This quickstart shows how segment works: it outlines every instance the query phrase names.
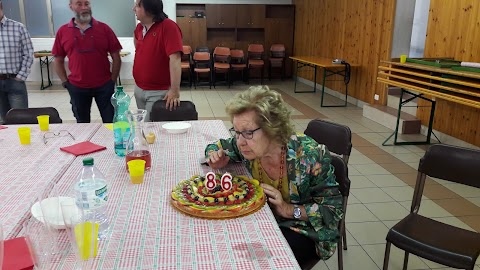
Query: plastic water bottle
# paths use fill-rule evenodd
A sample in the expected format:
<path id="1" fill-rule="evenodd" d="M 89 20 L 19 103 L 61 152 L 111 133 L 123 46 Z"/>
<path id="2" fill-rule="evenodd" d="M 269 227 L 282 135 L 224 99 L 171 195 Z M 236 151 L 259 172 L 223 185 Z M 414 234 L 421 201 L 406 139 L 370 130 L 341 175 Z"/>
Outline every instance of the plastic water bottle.
<path id="1" fill-rule="evenodd" d="M 107 207 L 108 191 L 107 182 L 104 176 L 94 165 L 94 160 L 92 157 L 83 159 L 83 167 L 77 181 L 74 186 L 75 197 L 77 206 L 86 213 L 94 213 L 96 221 L 99 223 L 99 230 L 98 235 L 99 239 L 105 239 L 108 235 L 109 224 L 107 214 Z"/>
<path id="2" fill-rule="evenodd" d="M 114 148 L 117 155 L 122 157 L 125 156 L 126 148 L 127 143 L 130 131 L 130 126 L 127 118 L 125 114 L 129 107 L 131 99 L 123 90 L 123 86 L 117 86 L 117 91 L 111 96 L 111 102 L 114 108 L 113 128 L 114 138 Z"/>

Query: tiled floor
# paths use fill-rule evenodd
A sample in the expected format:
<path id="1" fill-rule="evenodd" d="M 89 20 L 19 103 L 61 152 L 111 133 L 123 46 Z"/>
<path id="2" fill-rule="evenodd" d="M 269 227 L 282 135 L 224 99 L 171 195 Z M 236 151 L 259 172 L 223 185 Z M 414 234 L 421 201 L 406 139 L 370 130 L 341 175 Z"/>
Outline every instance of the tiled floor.
<path id="1" fill-rule="evenodd" d="M 312 93 L 294 94 L 292 81 L 267 82 L 271 87 L 280 91 L 293 111 L 292 119 L 298 131 L 304 131 L 309 121 L 315 118 L 320 118 L 347 125 L 351 128 L 353 135 L 353 148 L 349 163 L 349 174 L 352 181 L 352 185 L 346 219 L 348 250 L 344 252 L 344 269 L 366 270 L 382 268 L 385 245 L 385 237 L 389 228 L 408 214 L 416 178 L 416 170 L 420 157 L 423 156 L 425 147 L 419 146 L 382 146 L 381 144 L 393 131 L 362 116 L 362 108 L 351 105 L 345 108 L 323 108 L 319 107 L 320 93 Z M 434 179 L 428 179 L 420 213 L 443 222 L 480 232 L 480 190 L 461 186 Z M 200 119 L 222 119 L 228 126 L 232 126 L 224 110 L 225 102 L 238 92 L 249 86 L 238 84 L 230 89 L 223 87 L 211 90 L 206 87 L 195 89 L 182 89 L 181 96 L 182 100 L 192 100 L 198 109 Z M 71 111 L 68 93 L 60 87 L 55 85 L 48 90 L 40 91 L 37 83 L 29 85 L 29 97 L 30 107 L 52 106 L 58 109 L 64 122 L 75 122 Z M 445 267 L 411 255 L 408 269 L 449 269 Z M 392 246 L 390 265 L 391 270 L 401 269 L 404 253 Z M 318 263 L 314 269 L 337 269 L 337 256 L 333 257 L 327 261 Z M 100 123 L 100 117 L 95 105 L 92 105 L 92 120 Z M 133 95 L 133 84 L 125 84 L 125 88 L 128 94 Z M 339 101 L 329 96 L 325 103 Z M 309 91 L 309 86 L 300 84 L 299 87 Z M 131 108 L 136 108 L 134 100 L 132 100 Z M 480 270 L 478 265 L 475 270 Z"/>

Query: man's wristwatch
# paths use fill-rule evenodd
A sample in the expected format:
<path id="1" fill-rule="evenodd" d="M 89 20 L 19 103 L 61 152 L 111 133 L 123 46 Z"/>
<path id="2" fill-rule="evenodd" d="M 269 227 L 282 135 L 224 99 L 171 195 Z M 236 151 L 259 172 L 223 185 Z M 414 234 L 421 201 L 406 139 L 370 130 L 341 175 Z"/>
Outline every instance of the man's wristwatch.
<path id="1" fill-rule="evenodd" d="M 293 217 L 296 219 L 300 219 L 301 217 L 301 211 L 298 205 L 294 205 L 293 213 Z"/>
<path id="2" fill-rule="evenodd" d="M 62 81 L 62 86 L 65 88 L 67 88 L 67 85 L 69 81 L 67 80 L 63 82 Z"/>

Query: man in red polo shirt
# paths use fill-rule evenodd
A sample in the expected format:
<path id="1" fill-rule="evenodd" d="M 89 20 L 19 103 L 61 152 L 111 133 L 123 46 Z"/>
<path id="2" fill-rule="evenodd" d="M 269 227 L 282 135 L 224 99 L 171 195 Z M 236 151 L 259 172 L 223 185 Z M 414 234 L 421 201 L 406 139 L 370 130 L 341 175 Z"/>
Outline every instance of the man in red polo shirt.
<path id="1" fill-rule="evenodd" d="M 146 121 L 149 121 L 152 107 L 155 101 L 160 100 L 166 100 L 166 106 L 171 110 L 176 108 L 180 103 L 181 54 L 183 49 L 182 42 L 182 34 L 180 29 L 176 23 L 169 19 L 163 11 L 163 4 L 161 0 L 136 0 L 133 10 L 136 14 L 137 18 L 140 22 L 137 26 L 134 32 L 134 41 L 136 50 L 133 68 L 133 75 L 136 84 L 134 93 L 138 109 L 147 109 Z"/>
<path id="2" fill-rule="evenodd" d="M 112 29 L 104 23 L 97 21 L 93 18 L 89 0 L 71 0 L 69 5 L 75 16 L 69 23 L 62 26 L 57 32 L 52 52 L 55 57 L 55 70 L 71 97 L 72 110 L 78 123 L 89 123 L 92 100 L 94 98 L 104 123 L 111 123 L 114 115 L 114 108 L 109 100 L 114 92 L 115 82 L 119 74 L 121 65 L 120 51 L 122 47 Z M 71 73 L 67 76 L 63 58 L 67 56 L 69 60 L 68 66 Z M 108 52 L 112 58 L 112 69 L 110 72 L 110 62 L 108 58 Z"/>

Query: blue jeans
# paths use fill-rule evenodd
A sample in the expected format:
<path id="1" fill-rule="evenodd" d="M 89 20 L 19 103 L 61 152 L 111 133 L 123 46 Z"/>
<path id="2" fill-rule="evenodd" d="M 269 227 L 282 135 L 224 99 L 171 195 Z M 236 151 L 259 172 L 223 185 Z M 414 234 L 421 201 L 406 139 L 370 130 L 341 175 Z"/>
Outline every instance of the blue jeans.
<path id="1" fill-rule="evenodd" d="M 7 79 L 5 80 L 0 80 L 0 124 L 3 124 L 6 115 L 9 110 L 13 108 L 28 108 L 28 97 L 26 85 L 24 81 L 20 81 L 13 79 Z"/>
<path id="2" fill-rule="evenodd" d="M 77 120 L 77 123 L 90 123 L 91 119 L 90 115 L 91 111 L 92 100 L 95 99 L 99 112 L 100 112 L 103 123 L 112 123 L 114 114 L 114 108 L 110 100 L 114 92 L 115 83 L 113 81 L 109 81 L 103 85 L 99 87 L 93 88 L 81 88 L 77 87 L 72 84 L 68 83 L 67 88 L 71 98 L 72 108 L 74 115 Z"/>

